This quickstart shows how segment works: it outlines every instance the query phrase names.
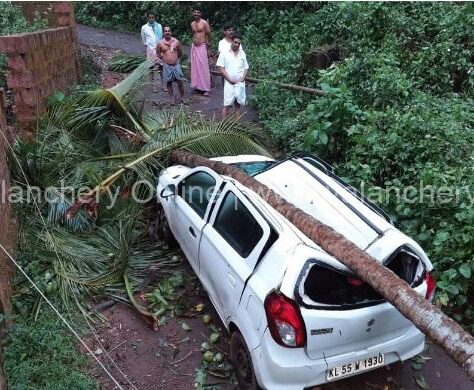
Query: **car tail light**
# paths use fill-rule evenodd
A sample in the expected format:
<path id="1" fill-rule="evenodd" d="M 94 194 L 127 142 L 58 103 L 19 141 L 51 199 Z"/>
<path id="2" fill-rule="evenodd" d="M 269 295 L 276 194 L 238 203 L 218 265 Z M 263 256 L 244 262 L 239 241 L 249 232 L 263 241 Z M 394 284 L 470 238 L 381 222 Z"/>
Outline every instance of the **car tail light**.
<path id="1" fill-rule="evenodd" d="M 425 298 L 431 301 L 433 298 L 436 286 L 436 282 L 432 274 L 428 272 L 426 274 L 425 281 L 427 285 L 427 288 Z"/>
<path id="2" fill-rule="evenodd" d="M 264 304 L 268 325 L 273 339 L 279 344 L 285 347 L 302 347 L 306 345 L 306 331 L 304 322 L 299 308 L 294 301 L 274 291 L 266 297 Z"/>
<path id="3" fill-rule="evenodd" d="M 347 277 L 347 281 L 351 286 L 358 287 L 362 286 L 365 283 L 362 280 L 350 277 Z"/>

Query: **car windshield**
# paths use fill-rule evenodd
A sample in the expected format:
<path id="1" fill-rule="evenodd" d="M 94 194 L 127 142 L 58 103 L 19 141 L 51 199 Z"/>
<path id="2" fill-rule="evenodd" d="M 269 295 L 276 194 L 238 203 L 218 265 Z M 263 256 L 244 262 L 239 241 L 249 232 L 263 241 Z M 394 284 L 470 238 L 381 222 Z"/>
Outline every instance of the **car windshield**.
<path id="1" fill-rule="evenodd" d="M 278 161 L 258 161 L 254 162 L 243 162 L 241 163 L 229 164 L 243 171 L 247 174 L 251 176 L 254 176 L 270 168 L 274 165 L 278 163 Z"/>

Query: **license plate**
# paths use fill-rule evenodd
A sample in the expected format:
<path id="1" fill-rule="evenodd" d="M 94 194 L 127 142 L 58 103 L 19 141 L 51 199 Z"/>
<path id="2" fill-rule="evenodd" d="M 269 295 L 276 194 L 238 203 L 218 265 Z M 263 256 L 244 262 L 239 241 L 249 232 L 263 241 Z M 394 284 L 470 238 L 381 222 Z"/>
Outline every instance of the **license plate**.
<path id="1" fill-rule="evenodd" d="M 384 356 L 381 352 L 365 359 L 350 363 L 340 366 L 328 369 L 326 372 L 326 380 L 330 381 L 334 380 L 357 373 L 372 369 L 372 368 L 379 367 L 384 365 Z"/>

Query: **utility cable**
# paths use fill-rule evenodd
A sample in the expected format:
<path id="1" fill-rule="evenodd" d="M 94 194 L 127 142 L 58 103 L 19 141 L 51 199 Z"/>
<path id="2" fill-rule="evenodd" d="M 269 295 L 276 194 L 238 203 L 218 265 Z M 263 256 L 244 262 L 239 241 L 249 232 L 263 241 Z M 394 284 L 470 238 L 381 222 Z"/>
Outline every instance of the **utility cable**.
<path id="1" fill-rule="evenodd" d="M 115 384 L 120 390 L 124 390 L 123 388 L 98 358 L 85 342 L 69 323 L 61 314 L 54 305 L 44 294 L 18 263 L 4 247 L 0 242 L 0 247 L 12 262 L 20 271 L 31 284 L 38 292 L 40 295 L 47 303 L 73 334 L 86 349 L 97 362 L 107 375 L 112 379 Z"/>
<path id="2" fill-rule="evenodd" d="M 51 307 L 53 310 L 66 325 L 69 329 L 97 362 L 104 371 L 112 380 L 120 390 L 124 389 L 115 378 L 80 337 L 78 334 L 67 321 L 54 306 L 21 267 L 6 250 L 0 242 L 0 247 L 33 286 Z M 13 149 L 5 135 L 4 131 L 1 131 L 2 136 L 6 144 L 10 150 L 25 180 L 28 189 L 32 188 L 25 173 Z M 48 234 L 52 237 L 36 200 L 33 196 L 33 201 L 36 209 L 41 219 L 42 223 Z M 60 258 L 55 245 L 53 247 L 57 258 L 60 262 Z M 130 382 L 127 376 L 119 369 L 120 372 L 128 382 Z M 108 357 L 117 368 L 117 365 L 110 356 L 111 355 L 107 354 Z"/>

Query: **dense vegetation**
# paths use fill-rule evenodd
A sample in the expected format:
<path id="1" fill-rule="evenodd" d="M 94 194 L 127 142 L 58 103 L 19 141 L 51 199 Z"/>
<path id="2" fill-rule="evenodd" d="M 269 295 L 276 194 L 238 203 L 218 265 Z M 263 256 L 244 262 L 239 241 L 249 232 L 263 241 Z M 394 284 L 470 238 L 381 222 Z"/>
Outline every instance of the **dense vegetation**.
<path id="1" fill-rule="evenodd" d="M 246 15 L 251 16 L 254 10 L 263 9 L 281 9 L 292 8 L 291 4 L 280 2 L 268 2 L 264 4 L 248 2 L 191 2 L 187 1 L 179 2 L 154 2 L 150 1 L 138 2 L 80 2 L 76 3 L 76 17 L 78 22 L 88 25 L 121 31 L 138 32 L 140 28 L 146 21 L 146 12 L 153 9 L 157 14 L 157 21 L 163 25 L 166 24 L 170 26 L 174 35 L 184 42 L 190 42 L 190 24 L 192 20 L 191 14 L 194 7 L 201 9 L 204 18 L 208 20 L 213 30 L 213 44 L 217 49 L 217 38 L 220 34 L 221 28 L 228 22 L 240 27 L 246 21 Z"/>
<path id="2" fill-rule="evenodd" d="M 438 284 L 437 302 L 458 319 L 463 319 L 472 332 L 474 295 L 474 249 L 472 245 L 474 214 L 471 200 L 474 182 L 473 162 L 474 120 L 474 31 L 474 8 L 473 4 L 423 3 L 390 4 L 386 3 L 337 3 L 322 5 L 300 5 L 284 10 L 261 9 L 253 13 L 245 26 L 244 44 L 251 63 L 251 70 L 254 75 L 289 83 L 320 88 L 327 92 L 327 96 L 315 98 L 299 93 L 283 91 L 270 84 L 258 85 L 253 96 L 262 121 L 282 150 L 286 153 L 302 150 L 319 154 L 331 161 L 349 181 L 388 209 L 400 227 L 420 242 L 434 262 Z M 341 58 L 326 69 L 317 69 L 311 61 L 310 52 L 327 51 L 329 47 L 336 51 Z M 408 196 L 395 196 L 395 187 L 400 190 Z"/>
<path id="3" fill-rule="evenodd" d="M 44 15 L 37 15 L 33 23 L 30 23 L 26 20 L 18 6 L 14 5 L 10 2 L 5 1 L 0 3 L 0 35 L 6 35 L 29 32 L 39 30 L 47 27 L 47 21 L 44 17 Z"/>

